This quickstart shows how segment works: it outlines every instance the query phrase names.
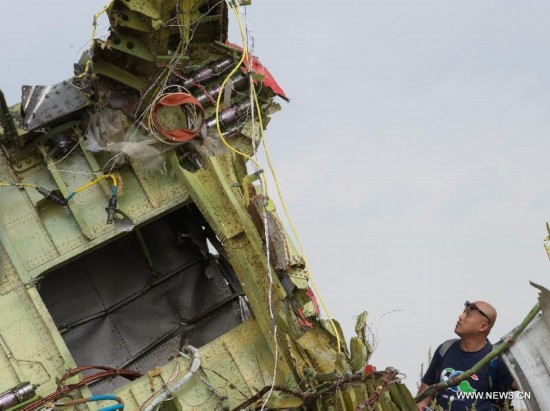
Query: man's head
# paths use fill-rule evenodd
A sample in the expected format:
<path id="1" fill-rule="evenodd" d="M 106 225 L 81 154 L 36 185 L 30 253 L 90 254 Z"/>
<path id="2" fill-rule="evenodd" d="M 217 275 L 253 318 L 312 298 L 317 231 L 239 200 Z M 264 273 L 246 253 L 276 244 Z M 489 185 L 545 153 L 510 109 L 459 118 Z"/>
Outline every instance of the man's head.
<path id="1" fill-rule="evenodd" d="M 476 336 L 485 337 L 489 334 L 491 329 L 496 321 L 497 315 L 495 308 L 485 301 L 476 301 L 471 304 L 468 300 L 465 304 L 464 310 L 457 321 L 454 332 L 460 337 L 471 336 Z"/>

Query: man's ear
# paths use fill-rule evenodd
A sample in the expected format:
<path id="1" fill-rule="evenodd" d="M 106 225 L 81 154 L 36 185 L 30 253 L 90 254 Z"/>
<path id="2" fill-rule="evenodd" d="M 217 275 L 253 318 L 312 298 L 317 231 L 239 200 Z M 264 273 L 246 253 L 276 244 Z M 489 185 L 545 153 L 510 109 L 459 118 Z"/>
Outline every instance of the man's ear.
<path id="1" fill-rule="evenodd" d="M 485 322 L 484 323 L 480 325 L 479 330 L 482 332 L 489 332 L 491 328 L 489 324 Z"/>

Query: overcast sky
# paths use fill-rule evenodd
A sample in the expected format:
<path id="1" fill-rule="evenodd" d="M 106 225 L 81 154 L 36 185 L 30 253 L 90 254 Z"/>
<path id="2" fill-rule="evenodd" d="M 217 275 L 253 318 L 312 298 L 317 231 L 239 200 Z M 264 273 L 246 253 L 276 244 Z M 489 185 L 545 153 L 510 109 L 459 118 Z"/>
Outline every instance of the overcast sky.
<path id="1" fill-rule="evenodd" d="M 355 315 L 366 309 L 379 343 L 371 362 L 381 369 L 391 364 L 408 375 L 407 384 L 415 388 L 421 363 L 426 361 L 428 349 L 453 336 L 453 328 L 465 300 L 484 299 L 494 304 L 500 315 L 491 337 L 495 341 L 517 325 L 536 302 L 537 291 L 528 285 L 529 280 L 550 285 L 549 264 L 543 245 L 550 205 L 550 60 L 548 56 L 550 5 L 542 1 L 425 0 L 327 1 L 256 0 L 246 15 L 255 39 L 255 51 L 293 101 L 272 117 L 267 134 L 285 196 L 310 261 L 315 278 L 333 316 L 342 322 L 348 340 L 352 335 Z M 88 46 L 93 14 L 102 8 L 106 1 L 22 0 L 10 3 L 10 9 L 0 14 L 0 84 L 10 104 L 19 101 L 21 84 L 51 84 L 71 76 L 73 63 Z M 240 42 L 233 25 L 231 41 Z"/>

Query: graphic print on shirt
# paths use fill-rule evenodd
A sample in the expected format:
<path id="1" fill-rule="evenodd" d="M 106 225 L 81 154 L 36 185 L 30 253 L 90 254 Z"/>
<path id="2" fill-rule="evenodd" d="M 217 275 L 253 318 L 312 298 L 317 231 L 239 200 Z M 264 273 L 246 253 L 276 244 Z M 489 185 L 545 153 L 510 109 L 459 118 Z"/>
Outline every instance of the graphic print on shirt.
<path id="1" fill-rule="evenodd" d="M 457 393 L 459 392 L 466 393 L 470 393 L 478 391 L 472 387 L 468 381 L 469 380 L 464 380 L 458 385 L 449 387 L 452 391 Z M 451 378 L 455 377 L 464 372 L 459 370 L 455 370 L 452 368 L 445 368 L 441 373 L 440 382 L 447 382 Z M 478 375 L 474 374 L 470 377 L 477 382 L 478 378 L 477 376 Z"/>

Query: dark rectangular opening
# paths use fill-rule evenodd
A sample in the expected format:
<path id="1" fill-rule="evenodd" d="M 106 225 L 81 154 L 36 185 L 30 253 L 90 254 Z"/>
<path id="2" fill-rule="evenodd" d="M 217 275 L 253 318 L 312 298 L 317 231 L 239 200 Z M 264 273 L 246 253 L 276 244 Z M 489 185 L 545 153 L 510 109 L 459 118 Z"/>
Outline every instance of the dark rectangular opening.
<path id="1" fill-rule="evenodd" d="M 143 373 L 165 363 L 180 350 L 184 342 L 199 347 L 213 340 L 241 323 L 248 313 L 247 305 L 233 270 L 223 257 L 223 251 L 213 232 L 195 206 L 191 204 L 178 209 L 44 276 L 39 285 L 39 291 L 77 365 L 100 365 L 119 368 L 129 368 Z M 103 381 L 90 388 L 95 392 L 111 391 L 127 381 L 120 378 L 108 381 Z M 222 252 L 215 256 L 209 250 L 209 242 Z"/>

